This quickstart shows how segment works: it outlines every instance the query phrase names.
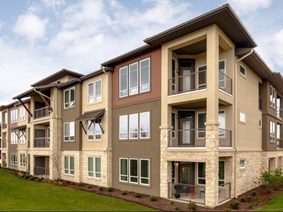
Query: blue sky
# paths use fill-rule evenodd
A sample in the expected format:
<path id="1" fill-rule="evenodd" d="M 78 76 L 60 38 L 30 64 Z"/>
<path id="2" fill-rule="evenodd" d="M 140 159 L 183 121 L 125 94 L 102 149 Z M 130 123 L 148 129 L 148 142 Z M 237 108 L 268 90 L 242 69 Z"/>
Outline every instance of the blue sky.
<path id="1" fill-rule="evenodd" d="M 144 39 L 220 6 L 229 2 L 258 45 L 256 49 L 271 69 L 274 71 L 283 73 L 283 0 L 277 0 L 155 0 L 33 0 L 0 0 L 0 76 L 5 76 L 0 78 L 0 105 L 6 104 L 12 101 L 12 97 L 30 88 L 31 84 L 46 76 L 64 68 L 85 74 L 92 72 L 100 68 L 100 64 L 105 61 L 142 45 Z"/>

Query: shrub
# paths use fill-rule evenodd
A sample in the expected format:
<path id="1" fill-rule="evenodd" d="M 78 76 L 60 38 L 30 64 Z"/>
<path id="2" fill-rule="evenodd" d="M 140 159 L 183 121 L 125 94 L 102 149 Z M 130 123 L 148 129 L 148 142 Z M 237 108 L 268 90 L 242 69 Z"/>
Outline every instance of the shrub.
<path id="1" fill-rule="evenodd" d="M 178 211 L 181 209 L 178 207 L 176 207 L 175 210 Z"/>
<path id="2" fill-rule="evenodd" d="M 157 201 L 157 197 L 153 195 L 152 195 L 148 198 L 152 201 Z"/>
<path id="3" fill-rule="evenodd" d="M 245 202 L 246 201 L 245 198 L 241 198 L 240 200 L 241 202 Z"/>
<path id="4" fill-rule="evenodd" d="M 92 187 L 92 185 L 88 185 L 88 188 L 91 189 Z"/>
<path id="5" fill-rule="evenodd" d="M 136 192 L 135 195 L 136 198 L 141 198 L 142 194 L 138 192 Z"/>
<path id="6" fill-rule="evenodd" d="M 191 202 L 188 204 L 188 208 L 192 211 L 197 211 L 197 207 L 195 203 Z"/>
<path id="7" fill-rule="evenodd" d="M 107 188 L 108 192 L 113 192 L 113 188 L 111 187 L 109 187 Z"/>
<path id="8" fill-rule="evenodd" d="M 104 188 L 101 186 L 99 188 L 100 191 L 103 191 Z"/>
<path id="9" fill-rule="evenodd" d="M 269 189 L 269 187 L 273 189 L 277 189 L 281 186 L 283 185 L 283 178 L 281 169 L 276 169 L 273 171 L 265 171 L 261 172 L 261 174 L 259 178 L 260 183 L 267 186 Z"/>
<path id="10" fill-rule="evenodd" d="M 252 192 L 251 196 L 256 196 L 257 195 L 255 191 L 253 192 Z"/>
<path id="11" fill-rule="evenodd" d="M 172 201 L 169 203 L 172 205 L 174 205 L 174 202 Z"/>
<path id="12" fill-rule="evenodd" d="M 234 209 L 239 209 L 239 202 L 237 201 L 233 201 L 235 202 L 231 203 L 231 208 Z"/>
<path id="13" fill-rule="evenodd" d="M 127 195 L 129 193 L 127 192 L 129 191 L 125 190 L 120 193 L 123 195 Z"/>

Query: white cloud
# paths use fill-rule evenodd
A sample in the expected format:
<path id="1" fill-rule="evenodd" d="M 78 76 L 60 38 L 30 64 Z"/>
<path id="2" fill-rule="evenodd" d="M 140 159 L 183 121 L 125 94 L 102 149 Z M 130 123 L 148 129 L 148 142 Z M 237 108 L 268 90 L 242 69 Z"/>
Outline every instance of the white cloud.
<path id="1" fill-rule="evenodd" d="M 41 0 L 42 3 L 45 7 L 53 9 L 55 11 L 57 11 L 61 6 L 65 5 L 66 1 L 64 0 Z"/>
<path id="2" fill-rule="evenodd" d="M 27 13 L 18 17 L 16 24 L 14 26 L 14 32 L 15 32 L 20 35 L 27 39 L 27 40 L 31 42 L 36 40 L 44 38 L 48 21 L 48 18 L 42 19 L 38 16 L 31 13 Z"/>
<path id="3" fill-rule="evenodd" d="M 229 2 L 233 8 L 238 12 L 244 14 L 248 14 L 248 13 L 257 11 L 259 9 L 265 9 L 269 7 L 271 5 L 272 1 L 273 0 L 228 0 L 228 4 Z"/>
<path id="4" fill-rule="evenodd" d="M 276 53 L 274 60 L 275 58 L 275 62 L 282 68 L 283 68 L 283 51 L 282 53 L 283 45 L 283 29 L 280 30 L 280 31 L 275 34 L 273 38 L 274 42 L 272 46 L 272 50 L 274 47 L 275 55 Z"/>

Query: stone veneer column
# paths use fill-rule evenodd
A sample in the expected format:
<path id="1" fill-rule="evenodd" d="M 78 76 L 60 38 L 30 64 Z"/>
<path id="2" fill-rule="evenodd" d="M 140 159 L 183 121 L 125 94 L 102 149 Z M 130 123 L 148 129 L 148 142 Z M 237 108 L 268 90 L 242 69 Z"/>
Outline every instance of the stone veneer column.
<path id="1" fill-rule="evenodd" d="M 218 204 L 218 183 L 219 175 L 218 177 L 219 171 L 219 153 L 218 149 L 219 145 L 219 135 L 218 131 L 219 127 L 219 124 L 211 124 L 207 123 L 206 126 L 206 171 L 205 169 L 206 177 L 205 198 L 205 205 L 212 208 L 216 207 Z"/>
<path id="2" fill-rule="evenodd" d="M 170 177 L 169 179 L 168 172 L 168 164 L 166 155 L 167 151 L 168 141 L 168 128 L 164 128 L 160 127 L 160 142 L 161 147 L 160 151 L 161 155 L 160 162 L 160 196 L 164 198 L 168 198 L 168 184 Z"/>

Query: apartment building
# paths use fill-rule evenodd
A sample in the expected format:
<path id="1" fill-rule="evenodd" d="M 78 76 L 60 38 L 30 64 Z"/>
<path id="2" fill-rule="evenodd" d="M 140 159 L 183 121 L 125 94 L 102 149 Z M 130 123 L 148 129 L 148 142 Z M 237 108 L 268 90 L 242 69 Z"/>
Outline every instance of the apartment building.
<path id="1" fill-rule="evenodd" d="M 80 182 L 138 192 L 181 201 L 192 201 L 212 208 L 257 186 L 257 179 L 263 169 L 273 170 L 282 167 L 283 147 L 282 133 L 283 115 L 282 105 L 283 91 L 283 79 L 281 75 L 272 71 L 254 49 L 256 44 L 231 7 L 226 4 L 216 9 L 144 40 L 146 45 L 102 63 L 102 68 L 85 76 L 66 70 L 60 71 L 32 85 L 32 89 L 15 97 L 20 102 L 1 107 L 2 114 L 1 151 L 2 164 L 14 165 L 14 156 L 26 153 L 28 167 L 27 171 L 34 175 L 45 176 L 51 179 L 59 178 L 71 181 Z M 26 120 L 22 123 L 14 120 L 14 111 L 18 104 L 24 106 L 31 120 Z M 15 145 L 13 132 L 24 130 L 27 137 L 27 145 Z M 23 104 L 22 98 L 30 97 L 30 101 Z M 19 165 L 14 167 L 22 171 Z M 10 142 L 4 142 L 11 138 Z"/>

